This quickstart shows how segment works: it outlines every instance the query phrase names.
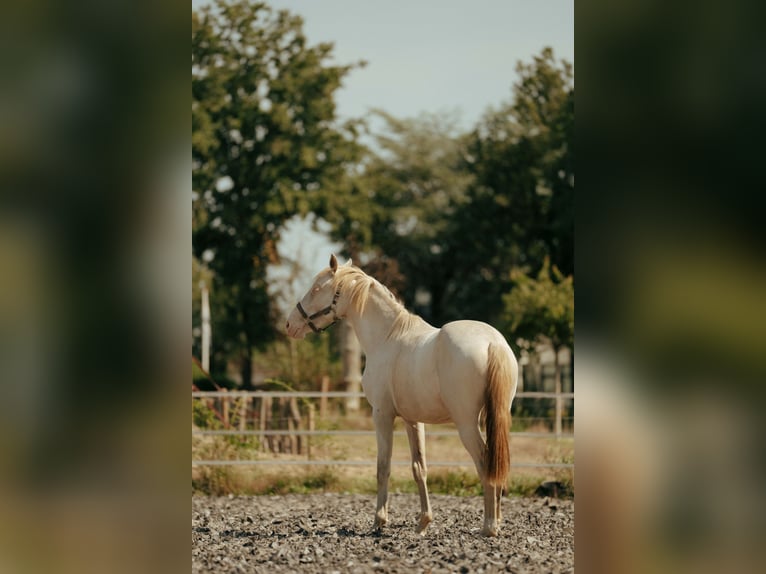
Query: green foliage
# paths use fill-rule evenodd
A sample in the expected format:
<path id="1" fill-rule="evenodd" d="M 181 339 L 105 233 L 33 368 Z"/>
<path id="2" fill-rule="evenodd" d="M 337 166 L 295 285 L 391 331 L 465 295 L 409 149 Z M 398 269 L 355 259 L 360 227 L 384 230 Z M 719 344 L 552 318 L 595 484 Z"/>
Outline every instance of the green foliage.
<path id="1" fill-rule="evenodd" d="M 460 204 L 471 176 L 461 167 L 462 155 L 460 134 L 454 117 L 446 114 L 426 114 L 414 119 L 398 119 L 378 109 L 374 114 L 385 122 L 383 130 L 375 136 L 374 152 L 370 151 L 364 163 L 364 170 L 354 179 L 352 192 L 338 201 L 327 211 L 326 218 L 334 225 L 333 236 L 345 243 L 347 254 L 359 262 L 359 253 L 373 254 L 372 260 L 365 266 L 366 270 L 385 283 L 411 307 L 418 289 L 435 293 L 448 283 L 450 267 L 445 264 L 447 235 L 450 219 Z M 417 309 L 428 319 L 439 320 L 440 311 L 434 304 L 434 309 Z M 439 302 L 443 299 L 437 295 L 434 300 Z"/>
<path id="2" fill-rule="evenodd" d="M 411 308 L 436 325 L 464 317 L 498 323 L 509 318 L 504 297 L 516 284 L 511 272 L 520 268 L 537 275 L 547 260 L 566 275 L 573 275 L 574 94 L 572 65 L 555 59 L 550 48 L 517 66 L 518 78 L 509 101 L 488 113 L 470 133 L 461 133 L 453 116 L 429 113 L 415 119 L 399 119 L 378 110 L 386 128 L 376 136 L 375 151 L 365 150 L 356 142 L 360 123 L 336 121 L 334 95 L 353 66 L 331 66 L 332 44 L 308 45 L 300 18 L 247 0 L 220 1 L 192 13 L 193 274 L 207 277 L 215 332 L 211 369 L 217 378 L 231 359 L 238 360 L 246 387 L 251 378 L 253 353 L 280 378 L 301 389 L 323 372 L 337 378 L 336 350 L 329 338 L 313 337 L 294 348 L 275 337 L 273 305 L 266 284 L 266 265 L 279 262 L 276 248 L 284 223 L 294 215 L 312 212 L 333 224 L 332 236 L 344 242 L 346 252 L 387 285 Z M 198 294 L 193 291 L 193 305 L 198 308 Z"/>
<path id="3" fill-rule="evenodd" d="M 211 408 L 207 405 L 205 400 L 197 398 L 192 400 L 192 420 L 194 425 L 202 429 L 214 430 L 223 428 L 223 425 Z"/>
<path id="4" fill-rule="evenodd" d="M 462 150 L 455 117 L 445 114 L 425 114 L 413 119 L 398 119 L 380 110 L 375 110 L 375 114 L 386 122 L 384 131 L 375 137 L 377 153 L 371 153 L 365 164 L 364 172 L 356 181 L 368 206 L 366 212 L 359 212 L 367 231 L 360 234 L 359 227 L 340 220 L 336 226 L 338 237 L 362 247 L 375 245 L 387 252 L 399 254 L 404 247 L 429 252 L 443 240 L 441 236 L 460 201 L 470 180 L 470 176 L 460 169 Z"/>
<path id="5" fill-rule="evenodd" d="M 566 61 L 555 61 L 552 50 L 546 48 L 528 64 L 518 63 L 519 81 L 515 84 L 512 101 L 488 113 L 467 139 L 465 168 L 473 177 L 462 207 L 456 211 L 452 226 L 452 264 L 461 280 L 453 296 L 456 304 L 466 315 L 494 322 L 502 312 L 502 295 L 510 289 L 509 271 L 518 268 L 528 268 L 535 274 L 547 258 L 566 274 L 573 274 L 574 124 L 574 95 L 572 68 Z"/>
<path id="6" fill-rule="evenodd" d="M 510 270 L 526 267 L 536 274 L 547 257 L 567 274 L 573 274 L 573 217 L 574 163 L 573 148 L 574 96 L 572 66 L 556 59 L 547 47 L 529 63 L 518 63 L 519 78 L 510 101 L 487 114 L 470 134 L 460 133 L 452 116 L 427 113 L 416 119 L 400 120 L 380 111 L 376 112 L 385 122 L 385 129 L 376 138 L 376 151 L 364 163 L 364 171 L 354 179 L 350 194 L 340 197 L 326 213 L 334 226 L 334 237 L 343 241 L 354 259 L 361 252 L 386 255 L 372 259 L 371 272 L 382 267 L 407 305 L 437 325 L 459 318 L 475 318 L 495 323 L 502 313 L 502 295 L 511 288 Z M 427 294 L 426 302 L 418 301 L 418 294 Z"/>
<path id="7" fill-rule="evenodd" d="M 301 341 L 282 337 L 278 338 L 263 351 L 255 353 L 255 359 L 259 364 L 268 365 L 271 376 L 287 383 L 293 390 L 312 390 L 317 388 L 317 377 L 321 375 L 328 375 L 331 380 L 339 380 L 341 372 L 341 365 L 336 346 L 336 340 L 332 337 L 332 333 L 328 331 Z"/>
<path id="8" fill-rule="evenodd" d="M 555 350 L 564 345 L 573 347 L 574 339 L 574 289 L 572 276 L 564 277 L 556 267 L 552 267 L 546 258 L 536 280 L 517 270 L 510 274 L 515 286 L 511 291 L 503 296 L 504 310 L 504 322 L 507 330 L 512 336 L 513 341 L 530 346 L 541 342 L 550 343 Z"/>
<path id="9" fill-rule="evenodd" d="M 296 213 L 305 213 L 322 205 L 322 198 L 338 191 L 352 165 L 359 159 L 355 123 L 337 124 L 333 96 L 352 66 L 333 66 L 326 63 L 332 56 L 332 44 L 308 45 L 300 18 L 285 11 L 274 13 L 267 5 L 246 0 L 220 1 L 192 13 L 192 148 L 193 170 L 193 251 L 214 274 L 211 289 L 211 310 L 217 331 L 213 360 L 219 363 L 231 357 L 239 358 L 246 387 L 250 385 L 252 350 L 270 341 L 274 335 L 270 298 L 266 286 L 266 266 L 277 261 L 276 245 L 284 222 Z"/>

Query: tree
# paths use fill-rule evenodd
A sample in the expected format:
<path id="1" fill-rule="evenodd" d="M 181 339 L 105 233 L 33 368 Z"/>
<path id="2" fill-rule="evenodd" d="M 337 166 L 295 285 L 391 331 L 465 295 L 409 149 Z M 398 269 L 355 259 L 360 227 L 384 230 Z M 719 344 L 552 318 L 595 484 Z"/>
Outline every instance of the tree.
<path id="1" fill-rule="evenodd" d="M 334 224 L 333 235 L 347 246 L 348 255 L 359 261 L 366 255 L 365 269 L 403 298 L 405 303 L 436 324 L 444 323 L 445 289 L 453 279 L 447 248 L 449 222 L 460 205 L 471 177 L 462 167 L 462 135 L 458 129 L 456 118 L 450 114 L 424 114 L 414 119 L 398 119 L 378 109 L 375 114 L 386 122 L 383 131 L 375 136 L 375 145 L 365 161 L 363 171 L 354 181 L 354 192 L 333 208 L 328 217 Z M 426 303 L 417 300 L 420 293 L 427 293 L 430 300 Z"/>
<path id="2" fill-rule="evenodd" d="M 512 343 L 520 347 L 530 349 L 541 343 L 550 345 L 554 351 L 555 365 L 555 393 L 561 393 L 561 368 L 559 362 L 559 352 L 563 346 L 574 347 L 574 289 L 572 276 L 565 277 L 546 257 L 536 279 L 531 278 L 518 269 L 511 273 L 511 279 L 515 284 L 514 288 L 503 297 L 505 331 L 511 334 Z M 556 404 L 556 432 L 560 435 L 561 401 L 557 397 Z"/>
<path id="3" fill-rule="evenodd" d="M 452 295 L 458 306 L 471 316 L 494 322 L 502 312 L 502 297 L 511 287 L 509 270 L 527 267 L 533 274 L 540 270 L 546 257 L 567 275 L 573 274 L 573 228 L 574 160 L 573 149 L 574 95 L 572 66 L 565 61 L 557 62 L 550 48 L 546 48 L 528 64 L 518 63 L 519 81 L 514 85 L 512 101 L 487 114 L 468 138 L 465 167 L 474 177 L 467 191 L 465 204 L 455 212 L 451 230 L 453 263 L 461 280 Z"/>
<path id="4" fill-rule="evenodd" d="M 333 96 L 352 66 L 331 66 L 326 63 L 332 56 L 332 44 L 322 43 L 310 47 L 303 33 L 301 18 L 282 11 L 275 13 L 263 3 L 221 0 L 192 13 L 192 147 L 193 169 L 193 252 L 213 272 L 213 316 L 218 334 L 213 359 L 218 366 L 232 356 L 239 360 L 243 386 L 251 387 L 253 350 L 274 338 L 272 308 L 266 284 L 266 266 L 279 258 L 275 246 L 285 221 L 297 213 L 307 213 L 340 187 L 359 157 L 355 123 L 337 124 Z"/>
<path id="5" fill-rule="evenodd" d="M 520 267 L 537 274 L 546 257 L 566 274 L 573 274 L 573 220 L 574 162 L 573 147 L 574 97 L 572 65 L 556 59 L 548 47 L 528 63 L 519 62 L 512 100 L 486 114 L 470 134 L 461 133 L 454 118 L 444 114 L 426 114 L 414 119 L 400 120 L 378 110 L 386 129 L 375 137 L 374 153 L 364 162 L 364 170 L 353 182 L 351 193 L 329 211 L 336 238 L 344 241 L 355 260 L 360 252 L 371 253 L 402 277 L 401 293 L 405 303 L 436 325 L 464 317 L 498 323 L 503 311 L 502 296 L 512 287 L 509 272 Z"/>
<path id="6" fill-rule="evenodd" d="M 537 180 L 536 191 L 540 199 L 540 210 L 546 217 L 541 229 L 546 255 L 565 274 L 573 274 L 573 243 L 574 147 L 574 101 L 573 68 L 571 63 L 563 60 L 556 62 L 552 49 L 546 46 L 531 64 L 518 63 L 517 69 L 520 79 L 514 89 L 513 115 L 531 142 L 538 160 L 532 168 Z"/>

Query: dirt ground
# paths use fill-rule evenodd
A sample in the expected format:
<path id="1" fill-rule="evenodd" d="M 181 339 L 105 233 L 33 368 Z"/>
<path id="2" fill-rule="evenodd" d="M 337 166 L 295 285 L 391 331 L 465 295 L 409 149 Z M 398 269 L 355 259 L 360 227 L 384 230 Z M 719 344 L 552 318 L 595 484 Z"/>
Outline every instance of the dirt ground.
<path id="1" fill-rule="evenodd" d="M 192 497 L 192 572 L 269 572 L 351 573 L 362 572 L 492 572 L 561 573 L 574 572 L 574 501 L 522 496 L 503 499 L 503 521 L 499 538 L 483 538 L 479 533 L 482 524 L 483 504 L 481 498 L 431 495 L 434 519 L 424 537 L 415 533 L 419 504 L 417 494 L 390 494 L 389 525 L 380 533 L 371 533 L 375 500 L 373 495 L 327 493 L 321 494 L 248 497 Z"/>

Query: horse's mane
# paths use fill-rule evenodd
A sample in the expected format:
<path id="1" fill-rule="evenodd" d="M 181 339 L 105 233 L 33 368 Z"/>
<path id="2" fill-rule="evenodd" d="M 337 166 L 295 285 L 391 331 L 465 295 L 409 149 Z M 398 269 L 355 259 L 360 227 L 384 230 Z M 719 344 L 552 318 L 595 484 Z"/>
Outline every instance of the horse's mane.
<path id="1" fill-rule="evenodd" d="M 356 311 L 362 313 L 369 298 L 370 291 L 375 281 L 373 278 L 367 275 L 358 267 L 345 265 L 338 268 L 335 274 L 334 285 L 336 291 L 340 291 L 349 296 L 351 303 Z"/>
<path id="2" fill-rule="evenodd" d="M 425 323 L 421 317 L 409 312 L 387 287 L 355 266 L 342 266 L 337 269 L 335 277 L 335 289 L 349 294 L 351 304 L 358 313 L 362 313 L 369 299 L 371 291 L 374 286 L 380 287 L 384 293 L 389 296 L 393 307 L 396 312 L 396 317 L 387 338 L 389 339 L 399 337 L 421 323 Z"/>

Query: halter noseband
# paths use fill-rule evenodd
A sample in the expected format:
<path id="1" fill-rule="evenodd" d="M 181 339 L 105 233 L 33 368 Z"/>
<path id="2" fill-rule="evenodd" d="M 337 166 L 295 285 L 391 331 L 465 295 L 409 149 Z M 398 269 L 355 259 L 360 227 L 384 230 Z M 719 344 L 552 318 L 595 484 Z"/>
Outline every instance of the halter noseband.
<path id="1" fill-rule="evenodd" d="M 297 303 L 296 307 L 308 326 L 311 328 L 314 333 L 319 333 L 327 329 L 340 320 L 336 312 L 336 305 L 340 294 L 340 290 L 337 290 L 330 305 L 310 315 L 304 310 L 300 302 Z M 324 327 L 320 328 L 313 324 L 313 320 L 319 317 L 330 314 L 328 313 L 333 313 L 333 321 Z"/>

